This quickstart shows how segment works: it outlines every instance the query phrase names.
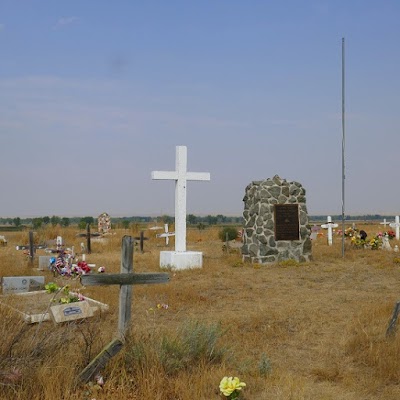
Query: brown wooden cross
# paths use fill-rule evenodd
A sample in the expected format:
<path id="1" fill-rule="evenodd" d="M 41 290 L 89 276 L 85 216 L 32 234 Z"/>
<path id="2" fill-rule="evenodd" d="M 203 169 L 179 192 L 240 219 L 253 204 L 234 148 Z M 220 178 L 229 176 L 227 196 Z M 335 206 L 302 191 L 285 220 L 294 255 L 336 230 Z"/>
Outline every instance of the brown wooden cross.
<path id="1" fill-rule="evenodd" d="M 120 285 L 119 308 L 118 329 L 117 338 L 110 342 L 91 362 L 80 374 L 80 381 L 87 382 L 105 366 L 109 359 L 118 353 L 121 349 L 126 336 L 130 328 L 132 296 L 132 285 L 139 284 L 152 284 L 165 283 L 169 281 L 169 274 L 165 273 L 145 273 L 137 274 L 133 273 L 133 259 L 134 239 L 130 236 L 124 236 L 122 240 L 121 267 L 121 274 L 82 275 L 82 284 L 87 286 L 94 285 L 111 285 L 115 284 Z"/>

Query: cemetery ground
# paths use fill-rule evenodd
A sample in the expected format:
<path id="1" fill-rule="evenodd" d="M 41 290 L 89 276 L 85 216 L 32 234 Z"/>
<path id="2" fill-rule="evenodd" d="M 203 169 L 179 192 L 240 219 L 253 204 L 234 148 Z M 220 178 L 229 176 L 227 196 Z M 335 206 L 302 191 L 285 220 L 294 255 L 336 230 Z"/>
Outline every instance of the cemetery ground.
<path id="1" fill-rule="evenodd" d="M 222 252 L 222 243 L 218 238 L 219 227 L 201 231 L 188 229 L 188 249 L 203 252 L 203 269 L 170 272 L 170 282 L 162 285 L 138 285 L 133 287 L 131 332 L 120 352 L 109 361 L 102 372 L 104 386 L 93 382 L 82 384 L 77 379 L 80 373 L 115 335 L 118 317 L 119 286 L 93 286 L 82 288 L 78 281 L 52 277 L 50 271 L 37 271 L 37 258 L 32 268 L 26 255 L 15 249 L 15 244 L 27 244 L 28 232 L 7 233 L 8 246 L 0 247 L 0 276 L 46 275 L 46 282 L 69 283 L 72 289 L 80 289 L 84 295 L 109 305 L 109 311 L 87 319 L 61 324 L 48 321 L 38 324 L 25 324 L 19 315 L 5 307 L 0 307 L 0 399 L 54 400 L 97 399 L 207 400 L 220 398 L 218 386 L 223 376 L 237 376 L 248 385 L 242 390 L 242 400 L 277 399 L 383 400 L 400 398 L 400 332 L 387 338 L 386 331 L 396 302 L 400 300 L 400 253 L 366 249 L 353 249 L 347 240 L 345 260 L 341 256 L 341 238 L 335 236 L 333 246 L 327 246 L 326 237 L 318 237 L 313 244 L 313 260 L 303 264 L 288 261 L 273 265 L 243 264 L 239 252 Z M 122 235 L 138 236 L 138 228 L 129 230 L 117 230 L 104 241 L 92 242 L 92 254 L 86 257 L 88 262 L 105 267 L 107 273 L 119 273 Z M 134 250 L 134 273 L 159 272 L 159 252 L 166 249 L 164 239 L 155 239 L 155 232 L 147 231 L 143 254 Z M 67 245 L 79 250 L 82 239 L 76 237 L 76 228 L 45 228 L 34 235 L 37 243 L 62 235 Z M 359 225 L 371 237 L 382 228 L 378 225 Z M 390 244 L 400 244 L 394 239 Z"/>

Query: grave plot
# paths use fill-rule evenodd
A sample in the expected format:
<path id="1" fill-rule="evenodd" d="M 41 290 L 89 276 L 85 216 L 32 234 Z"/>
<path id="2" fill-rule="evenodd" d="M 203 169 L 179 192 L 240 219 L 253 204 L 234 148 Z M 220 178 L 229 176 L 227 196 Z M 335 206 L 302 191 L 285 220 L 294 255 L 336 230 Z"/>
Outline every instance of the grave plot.
<path id="1" fill-rule="evenodd" d="M 79 314 L 75 307 L 81 303 L 88 303 L 82 308 L 82 313 L 87 317 L 91 316 L 95 313 L 100 311 L 104 312 L 108 310 L 108 305 L 84 296 L 84 302 L 77 302 L 65 304 L 58 303 L 60 296 L 56 297 L 54 293 L 49 293 L 45 290 L 39 291 L 20 293 L 0 296 L 0 307 L 7 307 L 15 311 L 15 313 L 21 316 L 26 323 L 32 324 L 52 319 L 51 307 L 57 306 L 62 308 L 61 313 L 57 310 L 53 310 L 53 319 L 57 322 L 64 322 L 75 318 L 63 318 Z M 78 295 L 77 293 L 71 292 L 72 295 Z M 67 311 L 63 312 L 66 307 Z"/>

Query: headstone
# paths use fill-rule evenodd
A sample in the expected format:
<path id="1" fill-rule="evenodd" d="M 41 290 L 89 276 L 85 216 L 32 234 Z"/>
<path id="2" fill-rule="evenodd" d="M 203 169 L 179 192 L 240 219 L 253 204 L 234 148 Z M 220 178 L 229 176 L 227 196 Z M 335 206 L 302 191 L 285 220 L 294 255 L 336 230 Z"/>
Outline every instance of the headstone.
<path id="1" fill-rule="evenodd" d="M 244 261 L 248 261 L 260 263 L 273 263 L 289 259 L 293 259 L 300 262 L 311 260 L 311 246 L 310 232 L 308 226 L 308 217 L 306 205 L 305 190 L 299 182 L 289 182 L 276 175 L 272 178 L 261 181 L 254 181 L 245 188 L 244 203 L 244 226 L 243 245 L 241 249 Z"/>
<path id="2" fill-rule="evenodd" d="M 171 236 L 175 236 L 175 232 L 169 232 L 168 225 L 169 224 L 164 224 L 164 228 L 165 232 L 161 234 L 157 234 L 156 237 L 159 238 L 164 238 L 165 236 L 165 243 L 167 247 L 169 244 L 169 237 Z"/>
<path id="3" fill-rule="evenodd" d="M 176 146 L 176 167 L 175 171 L 152 171 L 152 179 L 157 180 L 171 180 L 175 181 L 175 251 L 164 251 L 160 253 L 160 266 L 163 268 L 169 267 L 173 269 L 186 269 L 202 267 L 202 252 L 186 251 L 186 195 L 187 181 L 210 181 L 210 173 L 187 172 L 187 150 L 186 146 Z"/>
<path id="4" fill-rule="evenodd" d="M 390 227 L 395 228 L 396 236 L 396 240 L 399 240 L 400 234 L 400 221 L 399 216 L 396 216 L 395 218 L 395 222 L 389 224 Z"/>
<path id="5" fill-rule="evenodd" d="M 382 249 L 385 250 L 391 251 L 392 250 L 391 246 L 389 242 L 389 237 L 387 234 L 382 237 Z"/>
<path id="6" fill-rule="evenodd" d="M 313 231 L 312 231 L 310 235 L 310 239 L 314 241 L 315 240 L 317 239 L 318 233 L 319 232 Z"/>
<path id="7" fill-rule="evenodd" d="M 45 276 L 24 276 L 20 277 L 15 276 L 11 277 L 2 277 L 2 286 L 3 294 L 10 294 L 28 292 L 40 290 L 44 288 L 45 280 Z"/>
<path id="8" fill-rule="evenodd" d="M 315 240 L 318 238 L 318 234 L 321 229 L 318 225 L 314 224 L 311 228 L 311 230 L 310 239 L 314 241 Z"/>
<path id="9" fill-rule="evenodd" d="M 98 216 L 98 232 L 103 233 L 108 233 L 111 229 L 111 220 L 110 215 L 104 212 Z"/>
<path id="10" fill-rule="evenodd" d="M 328 241 L 328 245 L 331 246 L 333 242 L 333 228 L 339 227 L 338 226 L 338 224 L 332 222 L 332 220 L 331 216 L 328 216 L 327 218 L 327 222 L 326 224 L 322 224 L 321 227 L 328 230 L 327 241 Z"/>
<path id="11" fill-rule="evenodd" d="M 48 270 L 50 262 L 50 259 L 54 257 L 52 256 L 39 256 L 39 265 L 38 269 L 42 271 L 44 270 Z"/>

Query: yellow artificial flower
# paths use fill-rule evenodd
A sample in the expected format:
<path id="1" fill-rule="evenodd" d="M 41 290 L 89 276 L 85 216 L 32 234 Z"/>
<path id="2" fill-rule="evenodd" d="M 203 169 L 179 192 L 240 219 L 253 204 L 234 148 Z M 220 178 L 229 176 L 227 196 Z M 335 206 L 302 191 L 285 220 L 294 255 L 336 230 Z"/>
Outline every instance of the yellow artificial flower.
<path id="1" fill-rule="evenodd" d="M 235 390 L 239 391 L 244 387 L 247 385 L 243 382 L 240 382 L 239 378 L 235 377 L 224 377 L 221 381 L 219 387 L 222 394 L 227 397 L 231 395 Z"/>

